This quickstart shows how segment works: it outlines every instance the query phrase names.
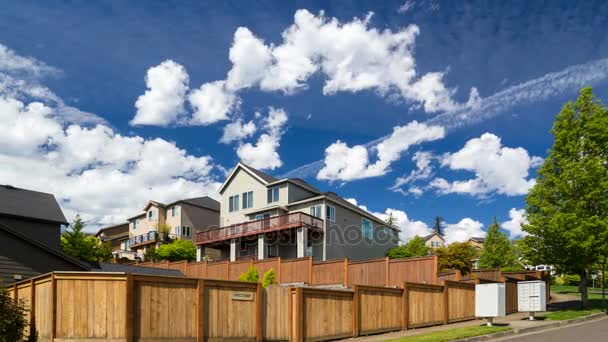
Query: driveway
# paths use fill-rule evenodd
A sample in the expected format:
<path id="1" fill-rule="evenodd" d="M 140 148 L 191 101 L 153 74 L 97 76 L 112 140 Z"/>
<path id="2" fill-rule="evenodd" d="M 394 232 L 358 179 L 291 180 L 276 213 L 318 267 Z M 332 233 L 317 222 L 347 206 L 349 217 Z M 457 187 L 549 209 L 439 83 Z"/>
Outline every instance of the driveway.
<path id="1" fill-rule="evenodd" d="M 514 335 L 513 337 L 494 339 L 488 341 L 506 341 L 529 342 L 570 342 L 574 341 L 578 342 L 597 341 L 608 341 L 608 317 L 573 325 L 570 325 L 562 327 L 534 333 Z"/>

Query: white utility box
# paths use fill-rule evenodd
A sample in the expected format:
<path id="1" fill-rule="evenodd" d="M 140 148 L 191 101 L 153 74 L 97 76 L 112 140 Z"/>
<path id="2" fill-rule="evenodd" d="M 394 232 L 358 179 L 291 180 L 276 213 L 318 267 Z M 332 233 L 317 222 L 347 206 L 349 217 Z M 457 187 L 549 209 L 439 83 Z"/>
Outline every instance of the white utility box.
<path id="1" fill-rule="evenodd" d="M 488 284 L 476 284 L 475 289 L 475 312 L 477 317 L 485 318 L 504 317 L 505 315 L 505 285 L 501 283 L 492 283 Z"/>
<path id="2" fill-rule="evenodd" d="M 546 311 L 546 285 L 544 281 L 525 281 L 521 282 L 518 282 L 518 311 L 523 312 L 541 312 Z"/>

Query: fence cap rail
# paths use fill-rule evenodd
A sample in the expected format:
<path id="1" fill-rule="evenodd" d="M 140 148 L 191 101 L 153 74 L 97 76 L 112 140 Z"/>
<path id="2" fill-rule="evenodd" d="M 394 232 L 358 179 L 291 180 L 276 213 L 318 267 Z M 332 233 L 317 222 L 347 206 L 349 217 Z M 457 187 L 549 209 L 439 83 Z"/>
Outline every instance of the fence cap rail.
<path id="1" fill-rule="evenodd" d="M 443 287 L 442 285 L 432 284 L 416 283 L 412 282 L 404 282 L 404 285 L 409 288 L 426 288 L 439 289 L 443 289 Z"/>
<path id="2" fill-rule="evenodd" d="M 403 289 L 398 287 L 388 287 L 378 286 L 364 285 L 354 284 L 353 287 L 364 291 L 370 291 L 387 292 L 391 292 L 400 293 L 404 290 Z"/>
<path id="3" fill-rule="evenodd" d="M 305 294 L 318 294 L 335 295 L 340 296 L 351 297 L 354 295 L 354 291 L 349 289 L 340 290 L 338 289 L 324 289 L 320 288 L 302 287 L 290 287 L 291 292 L 292 291 L 296 291 L 297 289 L 301 289 L 301 291 Z"/>

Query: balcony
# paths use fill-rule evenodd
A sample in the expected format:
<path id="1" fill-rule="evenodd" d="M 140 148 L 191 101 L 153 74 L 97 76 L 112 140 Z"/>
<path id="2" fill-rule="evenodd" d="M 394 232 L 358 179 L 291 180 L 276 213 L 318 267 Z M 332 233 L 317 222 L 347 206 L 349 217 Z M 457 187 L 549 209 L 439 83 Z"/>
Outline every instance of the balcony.
<path id="1" fill-rule="evenodd" d="M 174 239 L 180 238 L 182 237 L 187 238 L 186 236 L 171 234 L 163 234 L 157 231 L 148 231 L 150 232 L 140 235 L 134 236 L 127 240 L 127 244 L 128 248 L 139 247 L 149 244 L 155 243 L 159 241 L 166 241 L 168 242 Z"/>
<path id="2" fill-rule="evenodd" d="M 205 244 L 225 240 L 263 233 L 299 227 L 304 227 L 308 229 L 323 230 L 323 220 L 301 212 L 297 212 L 284 215 L 275 216 L 258 220 L 250 221 L 232 225 L 211 230 L 197 233 L 196 240 L 196 244 Z"/>

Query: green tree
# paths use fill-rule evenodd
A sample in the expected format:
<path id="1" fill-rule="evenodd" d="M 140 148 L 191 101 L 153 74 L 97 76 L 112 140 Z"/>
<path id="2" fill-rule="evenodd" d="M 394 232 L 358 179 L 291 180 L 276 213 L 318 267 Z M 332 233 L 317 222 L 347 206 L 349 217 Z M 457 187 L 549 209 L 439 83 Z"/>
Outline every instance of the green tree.
<path id="1" fill-rule="evenodd" d="M 434 232 L 441 236 L 443 236 L 443 231 L 444 221 L 442 217 L 438 216 L 437 215 L 434 219 L 434 223 L 433 228 Z"/>
<path id="2" fill-rule="evenodd" d="M 392 259 L 397 258 L 404 258 L 411 257 L 424 256 L 429 254 L 429 249 L 426 245 L 425 241 L 422 237 L 416 236 L 411 239 L 404 245 L 397 246 L 392 248 L 387 251 L 387 256 Z"/>
<path id="3" fill-rule="evenodd" d="M 398 221 L 394 215 L 392 211 L 388 213 L 390 214 L 389 215 L 385 220 L 385 222 L 392 227 L 397 225 L 398 223 Z"/>
<path id="4" fill-rule="evenodd" d="M 159 261 L 156 248 L 152 247 L 148 248 L 147 248 L 144 254 L 144 260 L 146 261 L 150 261 L 154 262 Z"/>
<path id="5" fill-rule="evenodd" d="M 239 275 L 238 280 L 242 281 L 253 282 L 258 282 L 259 280 L 259 272 L 255 267 L 251 266 L 250 266 L 247 272 L 243 273 Z"/>
<path id="6" fill-rule="evenodd" d="M 536 180 L 526 199 L 526 211 L 528 223 L 523 225 L 523 230 L 530 234 L 523 239 L 525 255 L 533 262 L 554 265 L 560 273 L 577 273 L 581 279 L 580 289 L 583 307 L 588 307 L 587 277 L 590 266 L 597 262 L 604 247 L 608 241 L 608 111 L 593 95 L 591 88 L 587 87 L 582 90 L 577 100 L 566 104 L 557 116 L 551 131 L 554 137 L 554 144 L 539 170 Z"/>
<path id="7" fill-rule="evenodd" d="M 96 245 L 95 254 L 97 261 L 101 261 L 106 262 L 112 260 L 113 257 L 111 243 L 108 241 L 101 243 L 97 243 L 97 241 L 94 242 L 98 245 Z M 92 238 L 97 239 L 95 238 L 96 237 L 90 236 L 86 238 Z"/>
<path id="8" fill-rule="evenodd" d="M 99 240 L 93 236 L 87 236 L 83 231 L 85 223 L 78 214 L 73 222 L 63 234 L 60 239 L 60 245 L 63 252 L 70 255 L 85 261 L 97 261 L 97 253 L 96 251 Z"/>
<path id="9" fill-rule="evenodd" d="M 459 269 L 464 276 L 472 270 L 472 260 L 477 257 L 477 252 L 474 247 L 470 246 L 467 242 L 462 242 L 460 243 L 453 243 L 445 247 L 441 247 L 434 250 L 434 252 L 438 257 L 438 267 L 439 271 L 444 271 L 454 269 Z"/>
<path id="10" fill-rule="evenodd" d="M 485 268 L 495 268 L 514 267 L 515 263 L 515 255 L 513 247 L 506 234 L 500 231 L 500 227 L 495 216 L 493 223 L 488 227 L 487 234 L 484 243 L 483 251 L 481 254 L 479 262 L 480 267 Z"/>
<path id="11" fill-rule="evenodd" d="M 20 302 L 15 302 L 12 297 L 4 287 L 0 286 L 0 342 L 7 342 L 22 341 L 22 339 L 27 323 L 26 315 L 29 310 Z M 35 331 L 32 331 L 33 335 L 35 336 Z"/>
<path id="12" fill-rule="evenodd" d="M 191 240 L 180 239 L 176 239 L 169 243 L 162 244 L 161 246 L 156 249 L 156 254 L 158 259 L 161 260 L 176 261 L 185 260 L 192 261 L 196 259 L 196 248 L 194 244 Z"/>
<path id="13" fill-rule="evenodd" d="M 276 284 L 276 277 L 275 272 L 273 268 L 271 268 L 266 272 L 264 273 L 262 282 L 262 286 L 265 288 L 268 286 Z"/>

